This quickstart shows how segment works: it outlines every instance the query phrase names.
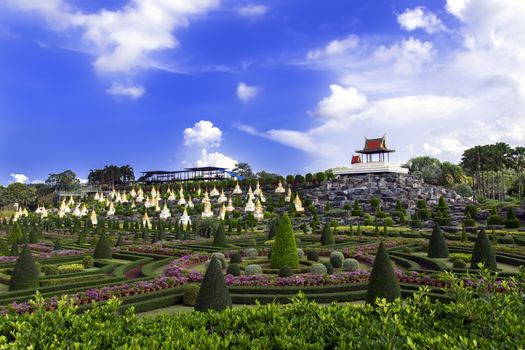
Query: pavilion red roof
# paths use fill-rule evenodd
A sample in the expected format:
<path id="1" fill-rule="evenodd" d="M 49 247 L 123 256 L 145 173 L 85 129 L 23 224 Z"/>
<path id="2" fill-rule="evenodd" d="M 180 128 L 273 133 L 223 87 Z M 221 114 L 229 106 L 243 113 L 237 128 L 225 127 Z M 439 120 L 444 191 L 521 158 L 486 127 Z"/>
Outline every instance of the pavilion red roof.
<path id="1" fill-rule="evenodd" d="M 359 153 L 385 153 L 394 152 L 394 150 L 388 149 L 386 145 L 386 139 L 384 135 L 383 137 L 379 138 L 375 138 L 371 139 L 365 138 L 365 144 L 363 149 L 355 152 Z"/>
<path id="2" fill-rule="evenodd" d="M 353 155 L 352 157 L 351 164 L 362 163 L 361 156 L 359 155 Z"/>

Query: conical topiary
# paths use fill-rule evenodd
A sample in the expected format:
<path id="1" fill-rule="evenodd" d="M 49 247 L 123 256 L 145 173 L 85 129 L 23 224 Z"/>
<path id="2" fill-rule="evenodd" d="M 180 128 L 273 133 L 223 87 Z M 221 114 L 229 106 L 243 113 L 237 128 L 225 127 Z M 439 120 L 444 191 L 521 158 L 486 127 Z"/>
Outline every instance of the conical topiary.
<path id="1" fill-rule="evenodd" d="M 436 223 L 433 230 L 429 243 L 428 252 L 428 257 L 433 258 L 448 258 L 449 253 L 446 241 L 444 236 L 441 230 L 439 225 Z"/>
<path id="2" fill-rule="evenodd" d="M 31 253 L 28 245 L 26 244 L 17 260 L 16 264 L 10 279 L 9 287 L 9 291 L 21 290 L 22 289 L 37 288 L 39 285 L 38 281 L 39 273 L 37 266 Z"/>
<path id="3" fill-rule="evenodd" d="M 228 288 L 225 283 L 220 261 L 218 260 L 216 256 L 212 256 L 212 258 L 202 281 L 195 305 L 195 310 L 204 312 L 211 310 L 221 311 L 231 306 L 232 304 Z"/>
<path id="4" fill-rule="evenodd" d="M 375 304 L 377 298 L 384 298 L 390 302 L 401 296 L 400 288 L 389 257 L 388 253 L 384 247 L 383 242 L 381 242 L 377 251 L 372 271 L 369 280 L 366 298 L 366 303 Z"/>
<path id="5" fill-rule="evenodd" d="M 19 250 L 18 245 L 17 243 L 13 243 L 11 247 L 11 249 L 9 255 L 10 256 L 18 256 L 19 254 Z"/>
<path id="6" fill-rule="evenodd" d="M 270 225 L 268 236 L 268 240 L 270 240 L 274 239 L 277 233 L 278 229 L 278 227 L 275 221 L 272 221 L 272 223 Z"/>
<path id="7" fill-rule="evenodd" d="M 115 246 L 119 246 L 123 245 L 123 236 L 121 235 L 119 235 L 117 241 L 116 240 Z"/>
<path id="8" fill-rule="evenodd" d="M 335 242 L 335 238 L 331 229 L 331 227 L 330 222 L 326 222 L 324 226 L 321 234 L 321 238 L 320 240 L 322 245 L 327 245 L 334 244 Z"/>
<path id="9" fill-rule="evenodd" d="M 226 237 L 225 233 L 224 226 L 223 222 L 220 222 L 220 223 L 217 230 L 216 230 L 213 243 L 213 246 L 221 247 L 225 247 L 227 243 L 226 242 Z"/>
<path id="10" fill-rule="evenodd" d="M 478 268 L 478 263 L 483 263 L 486 268 L 493 270 L 497 270 L 497 264 L 495 255 L 492 246 L 488 237 L 485 231 L 481 230 L 478 234 L 472 253 L 471 268 Z"/>
<path id="11" fill-rule="evenodd" d="M 29 243 L 38 243 L 39 239 L 38 236 L 38 232 L 36 228 L 32 228 L 29 235 Z"/>
<path id="12" fill-rule="evenodd" d="M 102 232 L 95 248 L 94 252 L 93 257 L 99 259 L 110 259 L 112 258 L 112 254 L 111 245 L 105 233 L 106 232 Z"/>
<path id="13" fill-rule="evenodd" d="M 290 219 L 287 214 L 284 214 L 280 221 L 280 223 L 272 250 L 271 259 L 271 264 L 272 268 L 277 269 L 287 265 L 293 269 L 299 267 L 299 258 L 298 258 L 296 241 L 292 224 Z"/>
<path id="14" fill-rule="evenodd" d="M 18 223 L 19 222 L 15 222 L 8 237 L 8 243 L 12 243 L 10 244 L 16 243 L 20 243 L 23 237 L 23 234 L 21 228 Z"/>
<path id="15" fill-rule="evenodd" d="M 59 250 L 63 250 L 62 249 L 61 243 L 59 239 L 56 239 L 55 241 L 53 250 L 55 251 Z"/>

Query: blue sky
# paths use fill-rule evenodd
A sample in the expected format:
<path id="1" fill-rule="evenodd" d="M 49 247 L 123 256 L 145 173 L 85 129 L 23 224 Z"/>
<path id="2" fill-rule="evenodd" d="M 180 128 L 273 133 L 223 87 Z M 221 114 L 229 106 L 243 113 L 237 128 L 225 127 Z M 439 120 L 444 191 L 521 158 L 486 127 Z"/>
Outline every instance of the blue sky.
<path id="1" fill-rule="evenodd" d="M 189 165 L 230 165 L 237 161 L 249 162 L 253 168 L 286 174 L 322 170 L 331 167 L 348 165 L 353 150 L 362 146 L 364 136 L 375 137 L 387 133 L 390 146 L 399 150 L 393 160 L 400 162 L 417 155 L 426 154 L 457 162 L 465 148 L 499 140 L 522 145 L 525 140 L 524 89 L 521 83 L 525 77 L 525 4 L 519 0 L 419 0 L 386 1 L 324 0 L 279 1 L 159 0 L 81 1 L 67 0 L 0 0 L 0 182 L 45 180 L 50 173 L 71 169 L 85 179 L 90 169 L 110 164 L 131 164 L 137 173 L 144 170 L 176 170 Z"/>

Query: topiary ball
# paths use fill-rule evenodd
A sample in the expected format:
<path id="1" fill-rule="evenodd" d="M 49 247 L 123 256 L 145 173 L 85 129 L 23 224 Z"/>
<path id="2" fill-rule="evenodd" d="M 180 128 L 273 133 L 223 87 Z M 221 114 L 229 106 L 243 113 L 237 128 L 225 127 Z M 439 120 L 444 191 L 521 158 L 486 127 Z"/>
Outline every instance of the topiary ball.
<path id="1" fill-rule="evenodd" d="M 302 258 L 305 254 L 303 250 L 304 249 L 298 248 L 297 249 L 297 253 L 299 258 Z"/>
<path id="2" fill-rule="evenodd" d="M 332 251 L 330 255 L 330 261 L 331 265 L 335 268 L 341 268 L 343 264 L 344 258 L 344 254 L 338 251 Z"/>
<path id="3" fill-rule="evenodd" d="M 238 264 L 242 262 L 242 258 L 240 254 L 237 252 L 235 252 L 230 255 L 230 263 L 233 263 Z"/>
<path id="4" fill-rule="evenodd" d="M 343 261 L 343 270 L 346 271 L 354 271 L 358 270 L 359 266 L 359 264 L 357 260 L 352 258 L 348 258 Z"/>
<path id="5" fill-rule="evenodd" d="M 322 275 L 327 274 L 327 267 L 323 264 L 317 263 L 319 264 L 316 264 L 312 265 L 309 271 L 311 274 Z"/>
<path id="6" fill-rule="evenodd" d="M 319 255 L 317 251 L 313 250 L 307 250 L 306 252 L 307 260 L 314 261 L 319 261 Z"/>
<path id="7" fill-rule="evenodd" d="M 464 260 L 460 259 L 456 259 L 458 260 L 454 260 L 453 264 L 453 268 L 464 269 L 468 268 L 467 267 L 467 263 Z"/>
<path id="8" fill-rule="evenodd" d="M 330 262 L 323 262 L 323 264 L 326 268 L 327 269 L 327 273 L 331 275 L 332 274 L 334 273 L 334 268 Z"/>
<path id="9" fill-rule="evenodd" d="M 258 256 L 257 250 L 254 248 L 248 248 L 246 251 L 247 258 L 250 259 L 256 259 Z"/>
<path id="10" fill-rule="evenodd" d="M 184 287 L 183 300 L 183 304 L 187 306 L 194 306 L 196 302 L 200 287 L 198 284 L 190 283 L 191 284 L 186 284 Z"/>
<path id="11" fill-rule="evenodd" d="M 221 267 L 223 270 L 226 265 L 225 261 L 225 257 L 223 253 L 216 252 L 211 255 L 210 260 L 215 256 L 220 262 L 221 263 Z"/>
<path id="12" fill-rule="evenodd" d="M 287 265 L 285 266 L 284 266 L 279 270 L 278 275 L 280 277 L 289 277 L 294 275 L 293 269 Z"/>
<path id="13" fill-rule="evenodd" d="M 240 276 L 241 272 L 241 270 L 239 264 L 235 263 L 231 263 L 227 266 L 226 273 L 229 274 L 230 274 L 234 276 Z"/>
<path id="14" fill-rule="evenodd" d="M 261 266 L 256 264 L 252 264 L 245 267 L 245 274 L 248 276 L 260 275 L 263 271 Z"/>

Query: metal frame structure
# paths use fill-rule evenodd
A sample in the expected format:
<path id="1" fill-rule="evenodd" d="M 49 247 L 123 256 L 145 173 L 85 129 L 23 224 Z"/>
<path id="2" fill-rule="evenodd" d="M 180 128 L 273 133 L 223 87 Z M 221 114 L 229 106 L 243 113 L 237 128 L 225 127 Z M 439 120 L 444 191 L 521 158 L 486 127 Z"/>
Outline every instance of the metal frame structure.
<path id="1" fill-rule="evenodd" d="M 208 167 L 185 168 L 184 170 L 176 171 L 144 171 L 138 181 L 139 182 L 147 184 L 156 183 L 175 182 L 196 181 L 209 181 L 224 180 L 237 177 L 236 175 L 226 170 L 225 168 L 208 166 Z"/>

